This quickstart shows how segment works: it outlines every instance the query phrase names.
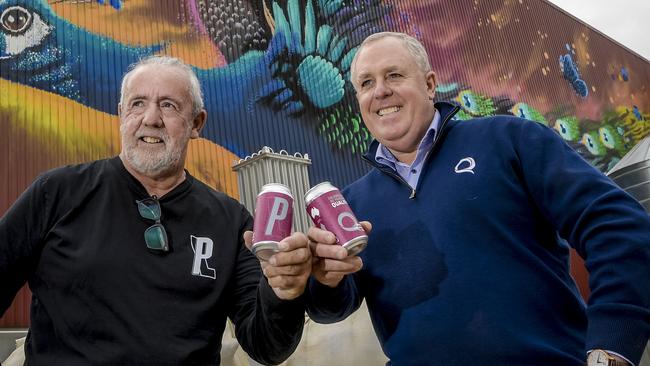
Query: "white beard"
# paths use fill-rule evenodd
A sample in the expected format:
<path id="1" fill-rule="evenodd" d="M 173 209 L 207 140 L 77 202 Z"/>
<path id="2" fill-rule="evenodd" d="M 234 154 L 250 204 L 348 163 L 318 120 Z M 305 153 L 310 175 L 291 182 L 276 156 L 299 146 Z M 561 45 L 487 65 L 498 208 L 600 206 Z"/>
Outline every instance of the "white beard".
<path id="1" fill-rule="evenodd" d="M 134 148 L 125 148 L 125 157 L 131 166 L 140 173 L 147 176 L 155 176 L 175 169 L 180 163 L 182 151 L 178 151 L 181 149 L 173 149 L 177 151 L 171 151 L 167 149 L 161 154 L 152 154 L 147 152 L 139 151 Z"/>
<path id="2" fill-rule="evenodd" d="M 137 147 L 137 141 L 134 143 L 125 143 L 123 139 L 123 149 L 125 158 L 134 170 L 141 174 L 148 176 L 158 176 L 162 174 L 182 168 L 183 148 L 187 145 L 191 132 L 191 128 L 188 128 L 186 136 L 183 136 L 181 140 L 177 141 L 176 144 L 171 144 L 167 135 L 161 136 L 165 144 L 165 150 L 161 152 L 146 151 Z"/>

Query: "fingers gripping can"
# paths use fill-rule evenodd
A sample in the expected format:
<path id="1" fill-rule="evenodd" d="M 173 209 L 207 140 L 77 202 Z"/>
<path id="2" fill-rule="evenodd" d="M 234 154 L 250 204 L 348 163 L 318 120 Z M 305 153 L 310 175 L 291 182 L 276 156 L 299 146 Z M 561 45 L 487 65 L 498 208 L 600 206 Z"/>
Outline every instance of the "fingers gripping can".
<path id="1" fill-rule="evenodd" d="M 267 260 L 276 252 L 278 252 L 278 243 L 283 239 L 291 235 L 293 218 L 293 197 L 288 187 L 279 183 L 271 183 L 263 186 L 260 193 L 257 195 L 254 219 L 252 243 L 252 251 L 260 260 Z"/>
<path id="2" fill-rule="evenodd" d="M 339 190 L 329 182 L 323 182 L 311 188 L 306 194 L 305 199 L 307 212 L 316 226 L 333 233 L 337 239 L 337 243 L 347 249 L 348 255 L 355 255 L 361 252 L 367 245 L 368 238 L 365 232 L 357 220 L 347 202 Z"/>

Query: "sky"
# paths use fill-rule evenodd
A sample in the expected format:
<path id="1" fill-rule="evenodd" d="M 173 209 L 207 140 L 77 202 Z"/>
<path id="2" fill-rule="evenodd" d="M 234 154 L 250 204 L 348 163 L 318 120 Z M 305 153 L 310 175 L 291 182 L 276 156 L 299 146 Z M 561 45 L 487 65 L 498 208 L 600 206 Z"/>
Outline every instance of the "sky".
<path id="1" fill-rule="evenodd" d="M 649 60 L 650 60 L 650 0 L 549 0 L 547 0 L 603 33 Z"/>

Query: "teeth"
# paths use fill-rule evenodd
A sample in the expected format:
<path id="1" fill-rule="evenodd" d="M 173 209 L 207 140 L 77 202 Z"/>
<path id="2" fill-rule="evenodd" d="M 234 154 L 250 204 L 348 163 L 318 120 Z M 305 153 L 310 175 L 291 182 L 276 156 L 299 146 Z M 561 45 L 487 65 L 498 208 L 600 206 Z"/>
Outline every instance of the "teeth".
<path id="1" fill-rule="evenodd" d="M 401 107 L 395 106 L 391 107 L 385 108 L 379 110 L 377 113 L 379 116 L 383 116 L 387 114 L 393 113 L 398 111 L 402 108 Z"/>
<path id="2" fill-rule="evenodd" d="M 157 143 L 161 142 L 161 140 L 157 138 L 148 136 L 144 136 L 143 138 L 142 136 L 142 140 L 147 143 Z"/>

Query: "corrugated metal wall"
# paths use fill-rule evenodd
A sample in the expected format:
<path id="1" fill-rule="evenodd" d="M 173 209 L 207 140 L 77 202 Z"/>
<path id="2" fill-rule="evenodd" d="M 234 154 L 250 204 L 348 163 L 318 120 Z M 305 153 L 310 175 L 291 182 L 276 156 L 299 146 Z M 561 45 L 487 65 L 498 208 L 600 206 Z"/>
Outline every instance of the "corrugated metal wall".
<path id="1" fill-rule="evenodd" d="M 237 198 L 239 194 L 232 163 L 264 147 L 309 153 L 311 160 L 310 177 L 312 185 L 327 179 L 341 188 L 368 170 L 358 157 L 371 137 L 361 121 L 348 78 L 350 63 L 359 43 L 366 35 L 383 30 L 404 31 L 420 39 L 429 51 L 438 82 L 437 99 L 455 101 L 463 107 L 459 119 L 502 113 L 519 115 L 551 126 L 591 164 L 605 171 L 650 131 L 650 63 L 542 0 L 421 1 L 417 0 L 354 0 L 349 2 L 314 0 L 221 0 L 124 0 L 102 5 L 97 2 L 32 0 L 0 5 L 0 13 L 12 19 L 0 24 L 0 130 L 0 212 L 4 213 L 36 175 L 52 167 L 116 155 L 119 150 L 118 118 L 116 114 L 120 78 L 130 63 L 145 55 L 164 54 L 178 57 L 195 66 L 205 92 L 208 121 L 200 140 L 191 142 L 187 168 L 199 179 Z M 25 309 L 21 304 L 6 314 L 2 322 Z M 30 31 L 29 39 L 19 36 Z"/>

